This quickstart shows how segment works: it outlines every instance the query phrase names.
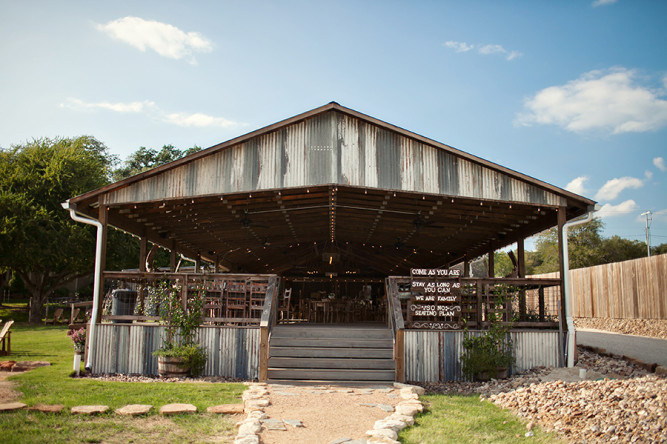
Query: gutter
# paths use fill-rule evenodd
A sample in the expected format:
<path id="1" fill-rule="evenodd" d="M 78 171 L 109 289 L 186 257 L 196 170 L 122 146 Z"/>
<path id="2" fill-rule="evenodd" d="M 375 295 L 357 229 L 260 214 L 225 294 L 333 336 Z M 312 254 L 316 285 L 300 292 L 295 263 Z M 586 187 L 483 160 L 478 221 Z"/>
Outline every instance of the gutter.
<path id="1" fill-rule="evenodd" d="M 87 355 L 87 359 L 85 365 L 85 369 L 89 372 L 92 368 L 92 358 L 96 335 L 96 321 L 99 310 L 99 296 L 101 287 L 101 283 L 102 245 L 103 227 L 102 223 L 95 219 L 84 217 L 76 213 L 76 207 L 70 204 L 69 200 L 61 204 L 64 209 L 69 210 L 71 218 L 75 221 L 97 227 L 96 253 L 95 262 L 95 268 L 93 292 L 93 307 L 91 317 L 91 322 L 89 342 L 89 351 Z"/>
<path id="2" fill-rule="evenodd" d="M 573 320 L 571 313 L 571 293 L 569 271 L 568 228 L 580 225 L 590 222 L 593 218 L 594 213 L 600 209 L 599 205 L 588 206 L 588 214 L 582 218 L 575 219 L 565 223 L 562 232 L 562 240 L 564 255 L 564 261 L 563 274 L 565 298 L 567 331 L 567 367 L 574 367 L 574 349 L 576 346 L 576 333 Z"/>

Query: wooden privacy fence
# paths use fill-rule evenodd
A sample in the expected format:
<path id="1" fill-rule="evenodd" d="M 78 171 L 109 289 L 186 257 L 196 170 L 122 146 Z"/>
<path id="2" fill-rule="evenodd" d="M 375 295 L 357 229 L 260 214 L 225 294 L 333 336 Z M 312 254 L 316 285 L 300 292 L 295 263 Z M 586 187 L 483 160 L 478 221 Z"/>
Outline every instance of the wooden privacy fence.
<path id="1" fill-rule="evenodd" d="M 570 279 L 572 291 L 572 317 L 591 318 L 638 319 L 667 319 L 667 254 L 579 269 L 570 270 Z M 547 301 L 559 296 L 559 288 L 554 287 L 548 290 Z M 532 276 L 536 278 L 558 278 L 559 272 Z"/>

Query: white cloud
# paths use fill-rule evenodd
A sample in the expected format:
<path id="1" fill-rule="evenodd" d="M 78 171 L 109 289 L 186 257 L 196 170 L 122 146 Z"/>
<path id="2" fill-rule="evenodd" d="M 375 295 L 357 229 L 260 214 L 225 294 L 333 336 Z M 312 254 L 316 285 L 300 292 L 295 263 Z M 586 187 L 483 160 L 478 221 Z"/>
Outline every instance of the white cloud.
<path id="1" fill-rule="evenodd" d="M 586 176 L 581 176 L 574 179 L 567 184 L 565 188 L 566 190 L 577 194 L 582 195 L 587 191 L 585 190 L 584 183 L 590 179 Z"/>
<path id="2" fill-rule="evenodd" d="M 599 200 L 609 201 L 614 199 L 624 190 L 630 188 L 637 189 L 643 186 L 643 181 L 637 178 L 629 177 L 623 177 L 621 178 L 615 178 L 607 181 L 597 192 L 595 198 Z"/>
<path id="3" fill-rule="evenodd" d="M 646 179 L 647 180 L 651 180 L 653 177 L 653 173 L 652 171 L 646 170 L 644 174 Z"/>
<path id="4" fill-rule="evenodd" d="M 136 113 L 145 112 L 156 107 L 155 103 L 151 101 L 139 101 L 124 103 L 121 102 L 117 103 L 106 102 L 88 103 L 76 98 L 68 98 L 67 100 L 59 105 L 62 107 L 77 110 L 86 110 L 103 109 L 121 113 Z"/>
<path id="5" fill-rule="evenodd" d="M 452 41 L 448 41 L 444 43 L 444 46 L 449 47 L 447 48 L 453 49 L 457 52 L 466 52 L 471 50 L 474 49 L 475 45 L 469 44 L 465 42 Z"/>
<path id="6" fill-rule="evenodd" d="M 664 91 L 653 91 L 646 87 L 636 84 L 634 71 L 620 68 L 606 71 L 591 71 L 564 85 L 547 87 L 533 97 L 526 100 L 524 104 L 526 111 L 518 115 L 515 122 L 520 125 L 543 124 L 554 124 L 573 132 L 592 130 L 601 130 L 610 131 L 615 134 L 656 130 L 667 125 L 667 100 L 660 98 Z"/>
<path id="7" fill-rule="evenodd" d="M 468 52 L 476 48 L 478 53 L 481 55 L 502 55 L 509 61 L 513 60 L 521 56 L 523 54 L 517 50 L 509 51 L 502 46 L 497 44 L 488 44 L 480 45 L 470 44 L 466 42 L 452 41 L 447 41 L 443 45 L 454 50 L 458 53 L 463 52 Z"/>
<path id="8" fill-rule="evenodd" d="M 656 212 L 653 212 L 651 218 L 655 221 L 662 221 L 667 222 L 667 208 Z M 640 216 L 643 221 L 645 220 L 645 216 Z"/>
<path id="9" fill-rule="evenodd" d="M 657 157 L 653 159 L 653 165 L 661 171 L 663 172 L 667 171 L 667 167 L 665 164 L 664 158 L 660 157 Z"/>
<path id="10" fill-rule="evenodd" d="M 592 4 L 593 7 L 595 7 L 613 4 L 617 2 L 617 0 L 595 0 Z"/>
<path id="11" fill-rule="evenodd" d="M 149 48 L 162 56 L 174 59 L 188 58 L 191 63 L 196 63 L 192 52 L 211 52 L 213 43 L 197 32 L 185 32 L 170 24 L 128 16 L 103 24 L 97 24 L 97 29 L 113 38 L 124 42 L 144 52 Z"/>
<path id="12" fill-rule="evenodd" d="M 181 126 L 190 127 L 224 127 L 222 128 L 238 126 L 238 122 L 231 121 L 223 118 L 210 116 L 202 113 L 187 114 L 185 113 L 172 113 L 164 116 L 163 121 Z"/>
<path id="13" fill-rule="evenodd" d="M 60 107 L 67 108 L 79 111 L 104 110 L 120 113 L 133 113 L 137 114 L 142 113 L 156 120 L 175 125 L 187 127 L 221 127 L 225 128 L 239 126 L 243 126 L 244 124 L 220 117 L 211 116 L 201 113 L 167 113 L 152 101 L 138 101 L 125 103 L 121 102 L 116 103 L 106 102 L 89 103 L 75 98 L 68 98 L 65 102 L 61 103 Z"/>
<path id="14" fill-rule="evenodd" d="M 639 205 L 633 200 L 627 200 L 617 205 L 607 204 L 603 205 L 602 207 L 596 214 L 599 218 L 620 216 L 638 211 Z"/>

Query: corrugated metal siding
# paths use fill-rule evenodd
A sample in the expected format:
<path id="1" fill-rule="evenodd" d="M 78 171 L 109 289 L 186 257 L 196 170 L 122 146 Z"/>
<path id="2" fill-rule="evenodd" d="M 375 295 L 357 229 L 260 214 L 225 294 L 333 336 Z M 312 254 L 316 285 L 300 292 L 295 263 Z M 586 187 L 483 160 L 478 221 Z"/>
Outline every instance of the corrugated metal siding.
<path id="1" fill-rule="evenodd" d="M 406 330 L 404 337 L 405 363 L 405 376 L 407 381 L 416 382 L 440 382 L 463 379 L 459 358 L 463 352 L 462 343 L 464 336 L 462 331 L 432 331 Z M 511 333 L 514 344 L 516 362 L 514 366 L 514 372 L 520 372 L 539 366 L 558 366 L 558 331 L 517 331 Z"/>
<path id="2" fill-rule="evenodd" d="M 155 326 L 112 324 L 99 324 L 97 328 L 96 343 L 93 349 L 93 372 L 103 374 L 134 374 L 157 375 L 157 359 L 151 354 L 162 345 L 163 326 Z M 259 347 L 260 337 L 259 328 L 205 327 L 199 329 L 199 339 L 201 344 L 205 346 L 209 355 L 203 376 L 233 377 L 243 379 L 257 379 L 259 372 Z"/>
<path id="3" fill-rule="evenodd" d="M 562 204 L 561 199 L 555 194 L 453 154 L 443 149 L 423 143 L 387 129 L 335 111 L 330 111 L 236 145 L 112 192 L 106 196 L 106 204 L 174 198 L 201 195 L 210 195 L 258 190 L 335 184 L 441 194 L 474 198 L 554 205 Z"/>

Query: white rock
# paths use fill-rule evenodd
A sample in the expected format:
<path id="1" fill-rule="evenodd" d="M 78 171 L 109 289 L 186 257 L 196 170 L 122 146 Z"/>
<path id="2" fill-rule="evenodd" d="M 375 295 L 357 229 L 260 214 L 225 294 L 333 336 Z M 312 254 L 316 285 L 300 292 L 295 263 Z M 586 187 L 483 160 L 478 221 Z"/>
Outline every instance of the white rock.
<path id="1" fill-rule="evenodd" d="M 385 419 L 383 420 L 379 420 L 375 422 L 374 427 L 375 430 L 385 429 L 389 429 L 393 430 L 397 432 L 407 427 L 406 423 L 398 420 L 390 419 Z"/>
<path id="2" fill-rule="evenodd" d="M 261 426 L 259 421 L 253 421 L 249 422 L 242 423 L 239 428 L 238 433 L 239 436 L 248 435 L 253 435 L 258 434 L 261 430 Z"/>
<path id="3" fill-rule="evenodd" d="M 394 413 L 391 415 L 384 419 L 390 420 L 394 420 L 401 421 L 405 423 L 410 426 L 414 425 L 414 418 L 413 416 L 403 415 L 398 413 Z"/>
<path id="4" fill-rule="evenodd" d="M 398 438 L 398 434 L 394 430 L 388 429 L 381 429 L 375 430 L 368 430 L 366 433 L 367 436 L 382 438 L 382 437 L 389 438 L 395 440 Z"/>

